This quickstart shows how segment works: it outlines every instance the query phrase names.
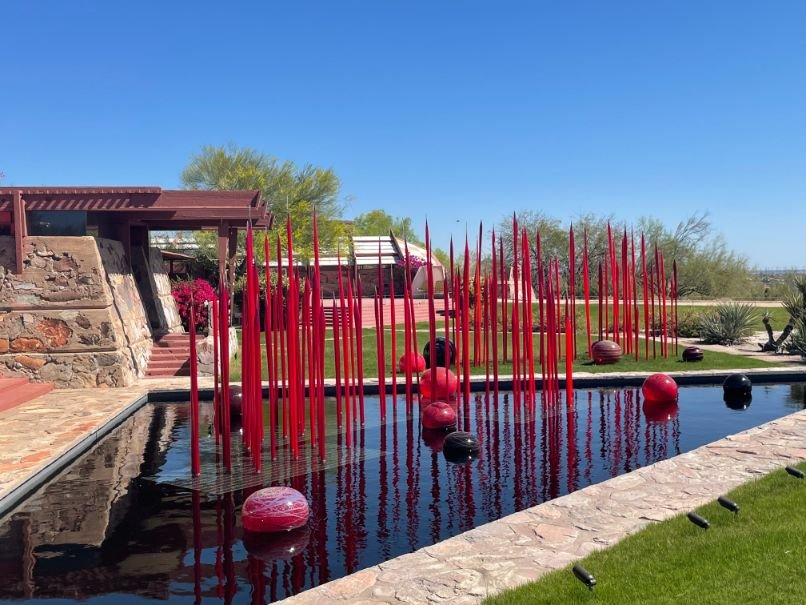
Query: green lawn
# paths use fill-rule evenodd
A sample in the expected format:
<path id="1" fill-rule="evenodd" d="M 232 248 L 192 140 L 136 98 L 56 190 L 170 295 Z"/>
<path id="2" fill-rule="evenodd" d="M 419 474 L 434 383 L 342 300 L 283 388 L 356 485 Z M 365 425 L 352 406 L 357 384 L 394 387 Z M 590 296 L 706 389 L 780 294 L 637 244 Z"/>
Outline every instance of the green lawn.
<path id="1" fill-rule="evenodd" d="M 652 359 L 652 347 L 650 342 L 650 360 L 644 361 L 644 340 L 640 341 L 640 361 L 625 355 L 619 363 L 599 366 L 592 364 L 587 358 L 584 326 L 578 337 L 578 346 L 582 352 L 573 365 L 574 372 L 665 372 L 695 369 L 699 370 L 768 367 L 773 364 L 759 360 L 723 353 L 706 351 L 704 361 L 694 364 L 686 364 L 673 354 L 673 349 L 668 359 L 661 358 L 658 346 L 658 358 Z M 363 345 L 364 375 L 374 377 L 378 375 L 376 355 L 377 348 L 374 328 L 363 330 Z M 328 339 L 325 346 L 326 375 L 330 378 L 335 377 L 332 333 L 328 329 Z M 386 353 L 386 380 L 391 381 L 391 373 L 396 364 L 392 362 L 391 349 L 391 330 L 387 329 L 385 333 Z M 418 348 L 421 352 L 428 339 L 428 323 L 419 323 L 418 328 Z M 536 371 L 538 378 L 540 373 L 538 358 L 540 347 L 540 334 L 534 334 L 534 342 Z M 405 341 L 403 330 L 397 329 L 397 358 L 402 354 Z M 231 380 L 240 380 L 240 362 L 237 361 L 231 365 Z M 499 362 L 499 374 L 504 375 L 513 373 L 511 363 Z M 471 375 L 485 375 L 485 365 L 473 366 L 471 353 Z M 444 335 L 444 325 L 441 321 L 438 325 L 437 335 Z M 265 344 L 261 348 L 265 380 Z M 559 372 L 564 373 L 565 369 L 563 361 Z M 470 344 L 472 349 L 473 333 L 470 334 Z M 502 349 L 502 338 L 499 333 L 498 339 Z M 511 351 L 511 337 L 508 343 Z"/>
<path id="2" fill-rule="evenodd" d="M 625 539 L 613 547 L 590 555 L 579 562 L 598 579 L 592 594 L 572 575 L 571 566 L 548 575 L 540 580 L 485 600 L 485 605 L 527 605 L 568 603 L 601 604 L 712 604 L 749 603 L 802 604 L 806 593 L 806 517 L 803 513 L 806 502 L 806 481 L 794 479 L 781 470 L 735 489 L 727 497 L 740 505 L 741 511 L 736 517 L 714 502 L 696 510 L 712 523 L 709 530 L 699 529 L 683 515 L 653 526 Z"/>

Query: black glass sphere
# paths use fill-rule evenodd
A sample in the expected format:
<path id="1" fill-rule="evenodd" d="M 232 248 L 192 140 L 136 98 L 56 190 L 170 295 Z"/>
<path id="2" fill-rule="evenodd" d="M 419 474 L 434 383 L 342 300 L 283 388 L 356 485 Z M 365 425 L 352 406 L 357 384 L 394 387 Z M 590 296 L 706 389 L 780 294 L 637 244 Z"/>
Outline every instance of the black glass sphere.
<path id="1" fill-rule="evenodd" d="M 450 434 L 446 437 L 443 443 L 443 453 L 447 461 L 455 463 L 461 463 L 468 462 L 477 458 L 480 450 L 480 445 L 476 436 L 470 433 L 462 431 L 458 431 Z"/>
<path id="2" fill-rule="evenodd" d="M 435 367 L 451 367 L 455 362 L 456 351 L 454 343 L 442 337 L 436 337 L 435 342 Z M 430 341 L 426 343 L 422 353 L 426 363 L 426 368 L 431 368 L 430 351 Z M 446 352 L 447 351 L 448 360 L 446 363 Z"/>
<path id="3" fill-rule="evenodd" d="M 243 403 L 243 393 L 241 385 L 231 385 L 229 388 L 229 393 L 230 413 L 231 417 L 238 417 L 241 415 Z"/>
<path id="4" fill-rule="evenodd" d="M 749 378 L 743 374 L 732 374 L 727 377 L 723 383 L 723 388 L 725 395 L 729 395 L 733 398 L 750 395 L 752 390 L 752 384 Z"/>

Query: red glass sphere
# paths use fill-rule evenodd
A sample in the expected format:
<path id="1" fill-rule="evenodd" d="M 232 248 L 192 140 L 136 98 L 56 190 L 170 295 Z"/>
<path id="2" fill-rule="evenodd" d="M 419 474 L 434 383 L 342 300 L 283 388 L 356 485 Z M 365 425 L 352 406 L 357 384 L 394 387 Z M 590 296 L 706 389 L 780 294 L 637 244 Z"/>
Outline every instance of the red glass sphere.
<path id="1" fill-rule="evenodd" d="M 660 373 L 656 373 L 647 377 L 642 386 L 642 394 L 645 401 L 661 401 L 665 402 L 672 401 L 676 401 L 678 397 L 678 387 L 674 379 L 667 375 Z"/>
<path id="2" fill-rule="evenodd" d="M 413 351 L 402 354 L 399 360 L 398 368 L 401 373 L 405 374 L 408 372 L 414 374 L 422 372 L 426 367 L 426 362 L 424 357 L 420 353 Z"/>
<path id="3" fill-rule="evenodd" d="M 616 363 L 621 359 L 622 353 L 621 347 L 615 342 L 607 340 L 596 341 L 592 346 L 592 359 L 595 365 L 599 365 Z"/>
<path id="4" fill-rule="evenodd" d="M 420 377 L 419 388 L 419 392 L 421 396 L 434 400 L 448 400 L 455 396 L 459 385 L 456 377 L 451 370 L 443 367 L 436 367 L 425 371 Z"/>
<path id="5" fill-rule="evenodd" d="M 455 426 L 457 421 L 456 411 L 451 405 L 443 401 L 437 401 L 422 409 L 422 424 L 425 429 L 446 429 Z"/>
<path id="6" fill-rule="evenodd" d="M 243 527 L 248 531 L 261 533 L 286 531 L 298 528 L 306 524 L 309 516 L 309 506 L 305 497 L 297 490 L 287 487 L 269 487 L 257 491 L 250 495 L 245 501 L 242 508 L 242 515 Z"/>

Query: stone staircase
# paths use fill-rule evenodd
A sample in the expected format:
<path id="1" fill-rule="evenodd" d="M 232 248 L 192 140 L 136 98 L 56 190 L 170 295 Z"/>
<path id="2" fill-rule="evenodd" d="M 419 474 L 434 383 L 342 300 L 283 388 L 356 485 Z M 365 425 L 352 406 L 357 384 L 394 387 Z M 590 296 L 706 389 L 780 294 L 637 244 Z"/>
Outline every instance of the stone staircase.
<path id="1" fill-rule="evenodd" d="M 177 376 L 190 376 L 190 371 L 189 359 L 190 355 L 190 344 L 188 334 L 183 334 L 168 333 L 155 340 L 145 378 L 161 378 Z M 202 340 L 204 336 L 198 335 L 197 342 Z"/>
<path id="2" fill-rule="evenodd" d="M 0 376 L 0 412 L 4 411 L 27 402 L 49 392 L 53 389 L 53 385 L 49 383 L 36 383 L 30 382 L 26 377 L 16 377 Z"/>

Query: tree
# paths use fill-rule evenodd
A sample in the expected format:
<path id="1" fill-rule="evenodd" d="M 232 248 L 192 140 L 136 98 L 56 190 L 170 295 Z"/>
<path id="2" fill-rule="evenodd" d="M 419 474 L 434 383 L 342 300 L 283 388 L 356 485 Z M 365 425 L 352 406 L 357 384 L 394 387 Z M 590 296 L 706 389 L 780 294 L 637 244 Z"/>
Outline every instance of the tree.
<path id="1" fill-rule="evenodd" d="M 587 231 L 591 293 L 596 295 L 598 287 L 596 276 L 598 264 L 604 261 L 608 248 L 607 228 L 609 224 L 620 257 L 620 246 L 625 229 L 629 240 L 634 232 L 637 258 L 640 254 L 640 234 L 644 232 L 648 256 L 652 263 L 655 243 L 664 254 L 669 278 L 673 259 L 677 261 L 679 273 L 679 296 L 726 297 L 747 297 L 751 284 L 751 275 L 747 260 L 728 249 L 723 238 L 714 233 L 706 214 L 695 214 L 680 222 L 674 229 L 670 229 L 657 219 L 649 217 L 641 218 L 633 231 L 625 222 L 615 220 L 613 216 L 601 216 L 586 214 L 574 219 L 577 292 L 581 292 L 582 276 L 582 259 L 584 235 Z M 525 210 L 517 213 L 519 228 L 527 230 L 532 254 L 536 256 L 536 233 L 540 233 L 543 259 L 559 258 L 562 270 L 567 272 L 569 251 L 569 228 L 561 225 L 560 221 L 540 211 Z M 512 262 L 512 215 L 505 216 L 495 230 L 503 240 L 506 265 Z M 533 263 L 533 283 L 537 283 L 536 263 Z M 640 282 L 641 269 L 638 265 L 637 270 Z"/>
<path id="2" fill-rule="evenodd" d="M 184 186 L 191 189 L 236 189 L 261 190 L 275 217 L 274 230 L 268 234 L 272 245 L 278 234 L 284 247 L 286 243 L 286 218 L 291 218 L 295 257 L 305 261 L 313 256 L 313 242 L 312 215 L 315 207 L 317 215 L 319 242 L 323 251 L 333 250 L 346 229 L 341 217 L 343 209 L 339 201 L 340 180 L 333 170 L 306 165 L 299 169 L 293 162 L 279 160 L 250 148 L 239 148 L 235 146 L 205 146 L 190 161 L 183 171 L 181 178 Z M 255 242 L 262 247 L 263 233 L 257 232 Z M 242 233 L 239 242 L 242 247 L 243 237 Z"/>
<path id="3" fill-rule="evenodd" d="M 391 230 L 394 234 L 397 237 L 419 245 L 424 245 L 421 239 L 417 237 L 412 226 L 412 219 L 409 217 L 394 217 L 382 209 L 375 209 L 359 215 L 353 220 L 353 235 L 385 235 Z"/>

